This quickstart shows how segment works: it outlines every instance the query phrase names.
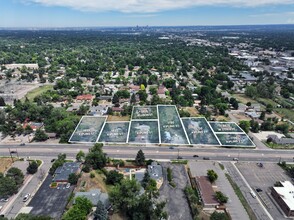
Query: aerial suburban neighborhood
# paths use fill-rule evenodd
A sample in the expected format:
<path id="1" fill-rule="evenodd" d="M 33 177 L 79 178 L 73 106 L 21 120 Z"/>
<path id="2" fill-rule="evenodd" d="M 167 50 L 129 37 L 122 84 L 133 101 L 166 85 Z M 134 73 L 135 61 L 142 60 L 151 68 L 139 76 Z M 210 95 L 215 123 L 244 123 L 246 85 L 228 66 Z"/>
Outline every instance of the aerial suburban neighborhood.
<path id="1" fill-rule="evenodd" d="M 220 27 L 134 27 L 55 30 L 0 30 L 0 219 L 52 219 L 75 220 L 90 219 L 107 220 L 144 219 L 148 220 L 237 219 L 269 219 L 280 220 L 294 217 L 294 48 L 294 25 L 266 26 L 252 26 L 228 27 L 224 30 Z"/>

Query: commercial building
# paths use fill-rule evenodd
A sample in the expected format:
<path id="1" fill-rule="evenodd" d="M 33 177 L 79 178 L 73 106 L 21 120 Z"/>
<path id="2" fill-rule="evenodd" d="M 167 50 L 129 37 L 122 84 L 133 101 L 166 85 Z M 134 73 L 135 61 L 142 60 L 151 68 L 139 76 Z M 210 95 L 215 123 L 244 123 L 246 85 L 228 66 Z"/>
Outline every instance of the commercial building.
<path id="1" fill-rule="evenodd" d="M 275 187 L 272 188 L 271 194 L 280 207 L 284 212 L 286 216 L 290 217 L 294 217 L 294 188 L 293 184 L 289 181 L 283 181 L 285 182 L 280 182 L 281 184 L 281 186 Z"/>
<path id="2" fill-rule="evenodd" d="M 67 162 L 63 164 L 63 166 L 58 167 L 54 173 L 53 182 L 68 182 L 68 178 L 70 174 L 75 173 L 75 174 L 79 172 L 80 170 L 81 163 L 75 162 Z"/>

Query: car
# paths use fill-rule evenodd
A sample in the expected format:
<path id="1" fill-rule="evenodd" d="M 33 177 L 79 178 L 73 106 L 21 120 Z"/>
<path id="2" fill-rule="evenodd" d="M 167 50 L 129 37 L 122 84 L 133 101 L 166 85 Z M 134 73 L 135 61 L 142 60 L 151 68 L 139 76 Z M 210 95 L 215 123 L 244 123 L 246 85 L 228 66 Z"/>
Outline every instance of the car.
<path id="1" fill-rule="evenodd" d="M 55 161 L 57 159 L 53 159 L 52 158 L 51 163 Z"/>
<path id="2" fill-rule="evenodd" d="M 193 155 L 193 157 L 200 157 L 197 155 Z"/>
<path id="3" fill-rule="evenodd" d="M 256 188 L 257 193 L 258 192 L 262 192 L 263 190 L 259 188 Z"/>
<path id="4" fill-rule="evenodd" d="M 25 146 L 25 143 L 21 143 L 20 146 Z"/>
<path id="5" fill-rule="evenodd" d="M 8 202 L 9 199 L 7 198 L 2 198 L 1 197 L 0 202 Z"/>
<path id="6" fill-rule="evenodd" d="M 70 186 L 70 183 L 67 183 L 66 185 L 66 189 L 70 188 L 71 184 Z"/>
<path id="7" fill-rule="evenodd" d="M 171 146 L 170 148 L 169 146 L 169 149 L 173 149 L 175 148 Z"/>
<path id="8" fill-rule="evenodd" d="M 208 157 L 203 157 L 203 160 L 210 160 L 210 158 Z"/>
<path id="9" fill-rule="evenodd" d="M 252 191 L 250 193 L 253 198 L 256 198 L 256 194 Z"/>
<path id="10" fill-rule="evenodd" d="M 239 161 L 239 159 L 237 158 L 233 158 L 233 161 Z"/>
<path id="11" fill-rule="evenodd" d="M 183 157 L 179 156 L 178 155 L 177 159 L 183 159 Z"/>
<path id="12" fill-rule="evenodd" d="M 25 195 L 23 199 L 23 202 L 25 202 L 29 199 L 30 195 L 29 193 Z"/>

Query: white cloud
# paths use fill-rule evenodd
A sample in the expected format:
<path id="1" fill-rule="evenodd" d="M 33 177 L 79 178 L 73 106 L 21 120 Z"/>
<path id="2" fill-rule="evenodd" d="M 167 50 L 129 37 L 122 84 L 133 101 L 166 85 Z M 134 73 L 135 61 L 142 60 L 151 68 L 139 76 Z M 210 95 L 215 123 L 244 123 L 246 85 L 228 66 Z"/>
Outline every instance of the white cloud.
<path id="1" fill-rule="evenodd" d="M 69 7 L 77 10 L 86 11 L 118 11 L 128 13 L 152 13 L 167 10 L 186 8 L 196 6 L 221 6 L 244 7 L 255 7 L 267 5 L 277 5 L 294 4 L 294 0 L 19 0 L 21 1 L 40 4 L 48 6 L 56 6 Z"/>

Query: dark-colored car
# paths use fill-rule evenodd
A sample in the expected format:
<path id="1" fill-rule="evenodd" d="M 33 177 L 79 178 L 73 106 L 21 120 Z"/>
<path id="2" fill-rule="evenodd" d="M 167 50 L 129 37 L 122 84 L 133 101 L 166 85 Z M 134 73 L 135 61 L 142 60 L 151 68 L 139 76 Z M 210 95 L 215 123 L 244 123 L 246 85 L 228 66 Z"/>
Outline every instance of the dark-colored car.
<path id="1" fill-rule="evenodd" d="M 210 158 L 208 157 L 203 157 L 203 160 L 210 160 Z"/>
<path id="2" fill-rule="evenodd" d="M 53 159 L 52 158 L 51 163 L 55 161 L 57 159 Z"/>
<path id="3" fill-rule="evenodd" d="M 258 192 L 262 192 L 263 190 L 259 188 L 257 188 L 256 191 Z"/>
<path id="4" fill-rule="evenodd" d="M 177 159 L 183 159 L 183 157 L 179 156 L 178 155 Z"/>
<path id="5" fill-rule="evenodd" d="M 193 155 L 193 157 L 200 157 L 197 155 Z"/>
<path id="6" fill-rule="evenodd" d="M 169 149 L 173 149 L 175 148 L 171 146 L 170 148 L 169 146 Z"/>

